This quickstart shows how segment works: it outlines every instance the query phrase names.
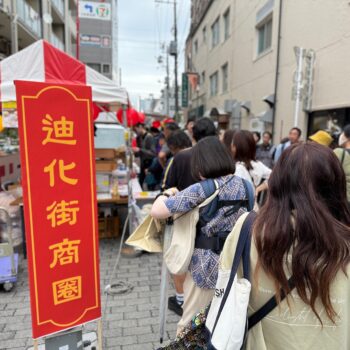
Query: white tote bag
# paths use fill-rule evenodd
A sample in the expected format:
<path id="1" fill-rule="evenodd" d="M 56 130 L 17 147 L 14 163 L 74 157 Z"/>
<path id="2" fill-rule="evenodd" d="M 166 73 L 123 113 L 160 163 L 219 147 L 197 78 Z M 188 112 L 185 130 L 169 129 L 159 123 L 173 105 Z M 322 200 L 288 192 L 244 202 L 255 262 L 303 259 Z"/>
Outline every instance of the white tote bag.
<path id="1" fill-rule="evenodd" d="M 187 272 L 193 254 L 196 235 L 196 228 L 199 218 L 199 209 L 209 204 L 219 193 L 218 183 L 215 181 L 216 190 L 213 195 L 209 197 L 201 204 L 185 214 L 181 214 L 174 218 L 173 225 L 174 225 L 172 239 L 170 246 L 164 253 L 164 259 L 170 273 L 177 275 L 178 274 L 183 274 Z"/>
<path id="2" fill-rule="evenodd" d="M 210 340 L 208 346 L 208 350 L 240 350 L 243 344 L 247 327 L 247 312 L 251 288 L 249 280 L 249 263 L 250 255 L 251 227 L 256 215 L 255 211 L 248 214 L 244 214 L 239 220 L 230 235 L 235 234 L 240 228 L 240 233 L 233 261 L 231 270 L 222 270 L 220 267 L 215 292 L 206 321 L 206 327 L 208 331 Z M 237 278 L 237 269 L 242 259 L 243 261 L 244 278 Z M 225 244 L 222 254 L 224 254 L 226 245 L 230 243 L 229 236 Z"/>

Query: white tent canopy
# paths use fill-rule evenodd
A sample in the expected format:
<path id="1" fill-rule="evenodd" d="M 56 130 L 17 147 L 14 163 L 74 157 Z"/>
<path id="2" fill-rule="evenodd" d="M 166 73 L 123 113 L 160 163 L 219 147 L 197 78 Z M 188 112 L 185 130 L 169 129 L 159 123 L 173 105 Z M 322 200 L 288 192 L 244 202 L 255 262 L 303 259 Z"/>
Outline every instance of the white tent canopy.
<path id="1" fill-rule="evenodd" d="M 0 62 L 0 102 L 16 101 L 14 80 L 23 80 L 40 82 L 87 85 L 92 87 L 92 97 L 94 102 L 112 104 L 128 104 L 128 96 L 126 90 L 118 86 L 111 80 L 63 52 L 57 49 L 47 42 L 43 40 L 39 40 L 21 51 L 8 57 Z"/>

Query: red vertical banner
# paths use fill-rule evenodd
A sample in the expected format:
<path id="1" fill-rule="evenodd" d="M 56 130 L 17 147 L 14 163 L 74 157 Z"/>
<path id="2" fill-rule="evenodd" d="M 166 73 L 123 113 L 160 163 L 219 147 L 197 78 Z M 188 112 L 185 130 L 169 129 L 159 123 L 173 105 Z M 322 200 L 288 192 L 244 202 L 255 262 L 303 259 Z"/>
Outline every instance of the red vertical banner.
<path id="1" fill-rule="evenodd" d="M 24 208 L 29 271 L 33 335 L 34 339 L 73 327 L 101 317 L 100 296 L 96 192 L 95 187 L 95 164 L 93 142 L 93 117 L 91 111 L 91 88 L 86 86 L 68 85 L 56 85 L 23 81 L 15 81 L 18 110 Z"/>

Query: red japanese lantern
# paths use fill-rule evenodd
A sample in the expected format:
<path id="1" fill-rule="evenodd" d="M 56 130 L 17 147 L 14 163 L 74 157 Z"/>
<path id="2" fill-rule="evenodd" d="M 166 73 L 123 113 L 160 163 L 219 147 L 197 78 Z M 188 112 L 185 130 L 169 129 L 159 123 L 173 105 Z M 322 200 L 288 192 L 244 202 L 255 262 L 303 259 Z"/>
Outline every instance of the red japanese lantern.
<path id="1" fill-rule="evenodd" d="M 144 113 L 140 112 L 139 113 L 139 118 L 140 122 L 139 120 L 140 123 L 145 123 L 146 117 L 146 115 Z"/>
<path id="2" fill-rule="evenodd" d="M 127 117 L 127 123 L 129 127 L 132 126 L 136 125 L 136 124 L 141 122 L 139 112 L 132 108 L 128 108 L 126 111 Z M 120 123 L 123 125 L 123 110 L 124 109 L 120 108 L 117 113 L 117 117 Z"/>

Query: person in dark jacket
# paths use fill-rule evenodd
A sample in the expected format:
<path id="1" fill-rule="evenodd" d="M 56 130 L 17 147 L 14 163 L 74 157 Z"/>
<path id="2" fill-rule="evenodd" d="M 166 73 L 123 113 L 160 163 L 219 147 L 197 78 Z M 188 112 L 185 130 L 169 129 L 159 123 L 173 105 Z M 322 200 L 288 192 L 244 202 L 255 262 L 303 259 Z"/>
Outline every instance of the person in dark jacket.
<path id="1" fill-rule="evenodd" d="M 269 168 L 272 169 L 273 165 L 274 151 L 275 153 L 276 148 L 275 146 L 271 144 L 272 139 L 272 135 L 270 132 L 266 131 L 263 134 L 262 140 L 262 144 L 258 145 L 256 151 L 256 160 L 260 161 Z"/>
<path id="2" fill-rule="evenodd" d="M 156 156 L 154 137 L 147 131 L 144 124 L 138 123 L 132 128 L 137 135 L 136 141 L 137 143 L 137 147 L 134 147 L 133 150 L 135 156 L 140 158 L 140 171 L 139 180 L 141 188 L 145 179 L 145 172 L 150 166 L 154 157 Z"/>

